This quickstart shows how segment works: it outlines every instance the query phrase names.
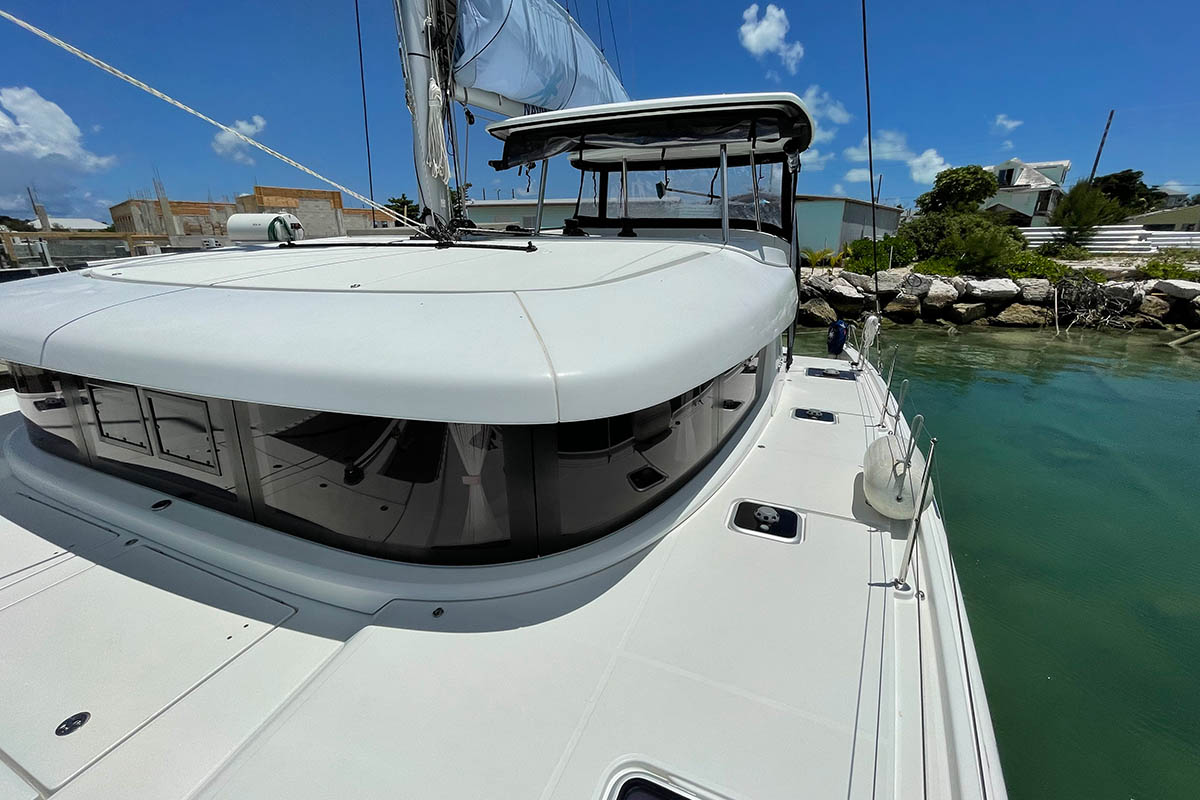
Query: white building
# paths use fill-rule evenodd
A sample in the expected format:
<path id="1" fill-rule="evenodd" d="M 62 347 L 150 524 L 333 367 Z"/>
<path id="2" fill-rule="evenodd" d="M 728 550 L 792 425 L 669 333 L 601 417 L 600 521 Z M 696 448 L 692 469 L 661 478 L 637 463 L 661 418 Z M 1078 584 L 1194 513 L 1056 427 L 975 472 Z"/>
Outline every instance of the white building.
<path id="1" fill-rule="evenodd" d="M 103 222 L 88 218 L 48 217 L 52 229 L 59 229 L 67 231 L 102 231 L 109 227 L 108 223 Z M 42 230 L 41 220 L 36 219 L 29 224 L 36 230 Z"/>
<path id="2" fill-rule="evenodd" d="M 983 168 L 996 175 L 999 185 L 997 193 L 983 202 L 980 206 L 986 210 L 1009 213 L 1015 218 L 1011 221 L 1023 227 L 1040 227 L 1048 225 L 1048 221 L 1064 191 L 1065 179 L 1072 163 L 1068 160 L 1037 162 L 1024 162 L 1016 157 L 1001 163 Z"/>

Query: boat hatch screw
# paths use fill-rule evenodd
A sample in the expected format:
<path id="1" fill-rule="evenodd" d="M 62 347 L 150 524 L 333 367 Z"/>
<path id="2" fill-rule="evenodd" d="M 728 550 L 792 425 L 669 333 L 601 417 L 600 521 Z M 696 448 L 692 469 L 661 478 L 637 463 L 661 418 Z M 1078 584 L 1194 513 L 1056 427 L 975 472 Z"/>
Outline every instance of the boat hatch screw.
<path id="1" fill-rule="evenodd" d="M 354 464 L 350 464 L 344 467 L 343 482 L 348 486 L 353 486 L 362 482 L 365 478 L 365 474 L 362 468 Z"/>
<path id="2" fill-rule="evenodd" d="M 778 512 L 774 507 L 768 506 L 759 506 L 754 513 L 754 517 L 760 524 L 760 529 L 767 532 L 771 526 L 779 522 L 780 516 Z"/>
<path id="3" fill-rule="evenodd" d="M 66 736 L 76 731 L 88 722 L 91 716 L 90 712 L 82 711 L 68 718 L 59 724 L 55 731 L 56 736 Z"/>
<path id="4" fill-rule="evenodd" d="M 433 610 L 432 615 L 436 618 L 441 616 L 444 614 L 444 610 L 442 607 L 438 607 Z"/>
<path id="5" fill-rule="evenodd" d="M 159 511 L 163 510 L 167 508 L 171 505 L 171 500 L 167 499 L 162 499 L 152 504 L 151 509 L 155 511 Z"/>

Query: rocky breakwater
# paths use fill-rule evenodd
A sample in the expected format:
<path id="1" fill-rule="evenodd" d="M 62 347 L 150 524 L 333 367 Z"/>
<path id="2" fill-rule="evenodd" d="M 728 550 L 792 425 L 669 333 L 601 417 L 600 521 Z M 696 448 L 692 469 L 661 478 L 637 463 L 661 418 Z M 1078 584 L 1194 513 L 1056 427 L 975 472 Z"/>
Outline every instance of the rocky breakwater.
<path id="1" fill-rule="evenodd" d="M 1098 284 L 1073 282 L 1057 286 L 1046 278 L 982 278 L 928 275 L 905 269 L 890 269 L 871 276 L 844 270 L 828 269 L 802 275 L 798 322 L 806 327 L 824 327 L 839 318 L 856 319 L 875 310 L 877 301 L 884 317 L 898 323 L 943 321 L 959 325 L 989 325 L 1005 327 L 1041 327 L 1055 324 L 1055 299 L 1058 292 L 1060 324 L 1159 329 L 1200 329 L 1200 281 L 1176 280 L 1114 280 Z"/>

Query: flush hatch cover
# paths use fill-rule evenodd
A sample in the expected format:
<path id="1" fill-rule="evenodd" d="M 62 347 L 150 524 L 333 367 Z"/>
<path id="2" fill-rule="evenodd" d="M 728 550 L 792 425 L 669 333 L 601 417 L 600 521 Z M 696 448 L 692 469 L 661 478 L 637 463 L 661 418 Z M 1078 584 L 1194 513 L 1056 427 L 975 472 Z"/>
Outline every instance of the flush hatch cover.
<path id="1" fill-rule="evenodd" d="M 151 549 L 134 546 L 102 565 L 94 566 L 0 611 L 0 708 L 4 709 L 4 725 L 0 727 L 0 749 L 53 791 L 88 764 L 148 722 L 294 612 L 288 606 Z M 83 708 L 89 715 L 85 725 L 78 724 Z M 57 733 L 64 726 L 73 727 L 68 736 Z"/>
<path id="2" fill-rule="evenodd" d="M 730 525 L 735 531 L 787 541 L 799 541 L 802 533 L 802 516 L 795 510 L 781 505 L 754 500 L 739 500 L 734 504 Z"/>
<path id="3" fill-rule="evenodd" d="M 855 381 L 857 378 L 857 374 L 850 370 L 842 370 L 834 368 L 828 368 L 808 367 L 805 374 L 810 377 L 828 378 L 842 380 Z"/>
<path id="4" fill-rule="evenodd" d="M 836 424 L 837 421 L 836 416 L 833 412 L 823 410 L 808 408 L 797 408 L 793 410 L 793 417 L 797 419 L 819 422 Z"/>

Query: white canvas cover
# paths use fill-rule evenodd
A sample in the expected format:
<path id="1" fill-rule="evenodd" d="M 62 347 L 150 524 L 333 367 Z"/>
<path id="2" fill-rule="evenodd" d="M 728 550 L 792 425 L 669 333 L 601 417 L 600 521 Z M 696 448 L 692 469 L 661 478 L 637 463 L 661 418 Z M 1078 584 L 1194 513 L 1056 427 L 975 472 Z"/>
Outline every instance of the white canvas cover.
<path id="1" fill-rule="evenodd" d="M 576 22 L 553 0 L 458 0 L 458 39 L 455 56 L 454 80 L 463 87 L 490 91 L 527 106 L 525 113 L 627 101 L 629 96 L 603 55 Z"/>

